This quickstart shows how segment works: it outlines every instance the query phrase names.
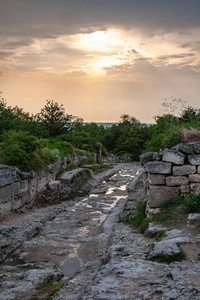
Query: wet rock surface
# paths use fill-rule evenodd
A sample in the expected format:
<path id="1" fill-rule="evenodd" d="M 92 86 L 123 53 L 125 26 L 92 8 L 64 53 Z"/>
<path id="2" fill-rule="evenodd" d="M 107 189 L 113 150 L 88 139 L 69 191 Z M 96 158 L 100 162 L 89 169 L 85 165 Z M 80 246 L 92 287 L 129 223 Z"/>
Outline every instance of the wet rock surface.
<path id="1" fill-rule="evenodd" d="M 86 196 L 77 198 L 73 201 L 64 202 L 58 205 L 39 209 L 19 215 L 15 215 L 12 219 L 5 219 L 0 226 L 1 241 L 0 292 L 0 299 L 47 299 L 48 295 L 36 287 L 42 284 L 46 284 L 50 281 L 58 282 L 63 280 L 64 286 L 51 298 L 56 300 L 65 299 L 107 299 L 111 300 L 124 299 L 200 299 L 199 287 L 200 283 L 200 264 L 198 260 L 192 261 L 175 262 L 170 264 L 158 263 L 146 259 L 152 247 L 153 241 L 148 236 L 142 235 L 121 221 L 122 217 L 135 207 L 138 201 L 144 199 L 144 178 L 140 168 L 132 164 L 120 164 L 115 166 L 113 170 L 103 172 L 95 176 L 82 188 L 82 192 L 91 192 Z M 168 234 L 168 239 L 185 238 L 185 233 L 176 231 Z"/>

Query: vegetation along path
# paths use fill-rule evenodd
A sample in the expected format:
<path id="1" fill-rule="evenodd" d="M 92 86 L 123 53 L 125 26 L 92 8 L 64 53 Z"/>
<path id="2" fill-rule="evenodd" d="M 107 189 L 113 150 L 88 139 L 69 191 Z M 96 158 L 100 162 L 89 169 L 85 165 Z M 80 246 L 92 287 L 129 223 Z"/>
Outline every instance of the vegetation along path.
<path id="1" fill-rule="evenodd" d="M 152 240 L 138 232 L 125 223 L 121 222 L 121 218 L 131 202 L 133 208 L 143 194 L 142 169 L 133 164 L 118 164 L 113 169 L 103 172 L 95 176 L 85 185 L 84 190 L 90 190 L 89 195 L 46 208 L 36 209 L 3 221 L 0 227 L 1 249 L 0 284 L 0 299 L 54 299 L 58 300 L 65 299 L 107 299 L 111 300 L 130 299 L 200 299 L 199 286 L 200 264 L 174 263 L 168 264 L 154 262 L 146 259 L 147 255 L 151 248 Z"/>

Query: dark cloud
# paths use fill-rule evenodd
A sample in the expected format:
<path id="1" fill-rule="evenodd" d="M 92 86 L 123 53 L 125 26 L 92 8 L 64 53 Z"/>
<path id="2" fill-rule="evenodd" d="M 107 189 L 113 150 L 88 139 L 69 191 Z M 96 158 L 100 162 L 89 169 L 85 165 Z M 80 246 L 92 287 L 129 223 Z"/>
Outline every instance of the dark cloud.
<path id="1" fill-rule="evenodd" d="M 192 44 L 190 43 L 185 43 L 179 46 L 181 48 L 185 48 L 183 49 L 187 48 L 190 48 Z"/>
<path id="2" fill-rule="evenodd" d="M 4 35 L 17 35 L 30 36 L 45 38 L 53 38 L 58 35 L 81 32 L 84 33 L 90 33 L 97 29 L 105 28 L 108 26 L 117 26 L 127 28 L 139 28 L 149 34 L 156 32 L 178 30 L 184 31 L 193 28 L 199 27 L 200 4 L 200 0 L 194 0 L 190 1 L 186 0 L 153 0 L 149 1 L 143 0 L 100 0 L 78 0 L 74 1 L 68 0 L 63 1 L 48 0 L 36 1 L 28 0 L 7 0 L 1 2 L 0 6 L 1 16 L 1 30 Z"/>
<path id="3" fill-rule="evenodd" d="M 174 59 L 174 58 L 176 59 L 183 58 L 192 57 L 196 55 L 193 53 L 188 53 L 184 54 L 172 55 L 161 56 L 157 58 L 161 60 Z"/>
<path id="4" fill-rule="evenodd" d="M 8 58 L 9 57 L 13 55 L 14 53 L 14 52 L 0 51 L 0 60 L 7 60 Z"/>
<path id="5" fill-rule="evenodd" d="M 7 49 L 15 49 L 19 47 L 22 47 L 31 45 L 33 42 L 33 40 L 20 40 L 16 41 L 13 41 L 7 42 L 4 44 L 4 48 Z"/>

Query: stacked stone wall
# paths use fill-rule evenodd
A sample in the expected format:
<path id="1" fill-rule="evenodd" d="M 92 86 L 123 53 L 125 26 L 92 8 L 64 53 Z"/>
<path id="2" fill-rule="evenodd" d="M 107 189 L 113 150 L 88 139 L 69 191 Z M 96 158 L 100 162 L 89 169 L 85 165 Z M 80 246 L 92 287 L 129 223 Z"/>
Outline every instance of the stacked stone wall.
<path id="1" fill-rule="evenodd" d="M 140 156 L 140 160 L 144 168 L 145 174 L 146 172 L 147 183 L 146 187 L 147 191 L 147 199 L 148 197 L 147 209 L 150 213 L 156 212 L 164 201 L 172 199 L 180 195 L 183 195 L 187 193 L 191 193 L 200 192 L 200 144 L 194 143 L 189 143 L 185 145 L 181 144 L 176 146 L 171 149 L 166 149 L 161 153 L 153 152 L 149 152 L 144 154 Z"/>
<path id="2" fill-rule="evenodd" d="M 3 215 L 8 212 L 12 210 L 16 210 L 26 205 L 31 203 L 36 195 L 38 193 L 45 189 L 47 184 L 55 180 L 56 175 L 60 168 L 66 164 L 66 160 L 59 160 L 53 164 L 48 165 L 46 170 L 38 171 L 39 172 L 30 171 L 29 173 L 23 172 L 18 168 L 5 165 L 0 165 L 0 215 Z"/>

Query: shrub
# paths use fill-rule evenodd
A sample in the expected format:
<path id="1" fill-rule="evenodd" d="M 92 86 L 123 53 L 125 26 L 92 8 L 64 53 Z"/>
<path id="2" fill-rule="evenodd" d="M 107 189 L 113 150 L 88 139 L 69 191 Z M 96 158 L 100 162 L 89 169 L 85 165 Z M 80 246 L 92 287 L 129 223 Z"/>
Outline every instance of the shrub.
<path id="1" fill-rule="evenodd" d="M 187 211 L 190 213 L 200 213 L 200 195 L 198 194 L 187 194 L 184 199 L 184 203 Z"/>
<path id="2" fill-rule="evenodd" d="M 28 134 L 29 133 L 19 131 L 19 132 L 14 131 L 10 131 L 2 134 L 2 142 L 0 145 L 0 163 L 4 164 L 9 165 L 15 166 L 19 168 L 23 171 L 37 170 L 44 169 L 47 164 L 54 162 L 57 160 L 55 153 L 46 147 L 42 147 L 40 141 L 35 137 Z"/>

